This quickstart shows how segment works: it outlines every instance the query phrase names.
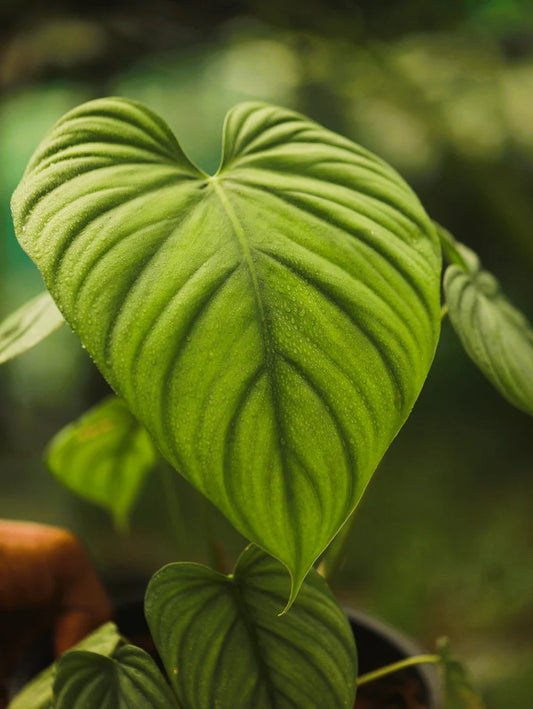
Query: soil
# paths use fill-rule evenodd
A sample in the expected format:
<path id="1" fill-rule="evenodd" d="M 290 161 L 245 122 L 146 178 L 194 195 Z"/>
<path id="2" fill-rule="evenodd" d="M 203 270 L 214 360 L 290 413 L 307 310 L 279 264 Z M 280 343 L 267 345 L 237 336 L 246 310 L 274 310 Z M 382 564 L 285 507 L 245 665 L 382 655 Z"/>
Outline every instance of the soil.
<path id="1" fill-rule="evenodd" d="M 418 677 L 410 670 L 403 670 L 364 685 L 358 691 L 354 709 L 428 709 L 428 705 L 424 699 L 425 691 Z"/>

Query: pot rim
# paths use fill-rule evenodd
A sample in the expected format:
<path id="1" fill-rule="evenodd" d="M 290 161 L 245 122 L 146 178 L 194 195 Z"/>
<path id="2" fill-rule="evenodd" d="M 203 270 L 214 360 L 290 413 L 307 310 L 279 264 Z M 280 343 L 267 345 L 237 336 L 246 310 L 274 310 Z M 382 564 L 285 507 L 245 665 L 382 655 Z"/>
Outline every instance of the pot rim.
<path id="1" fill-rule="evenodd" d="M 364 611 L 358 610 L 344 606 L 343 608 L 349 620 L 360 626 L 386 638 L 401 654 L 407 657 L 428 653 L 414 640 L 406 634 L 382 620 Z M 412 667 L 418 674 L 426 689 L 429 703 L 428 709 L 443 709 L 442 698 L 442 684 L 440 675 L 435 665 L 431 664 L 421 664 Z"/>

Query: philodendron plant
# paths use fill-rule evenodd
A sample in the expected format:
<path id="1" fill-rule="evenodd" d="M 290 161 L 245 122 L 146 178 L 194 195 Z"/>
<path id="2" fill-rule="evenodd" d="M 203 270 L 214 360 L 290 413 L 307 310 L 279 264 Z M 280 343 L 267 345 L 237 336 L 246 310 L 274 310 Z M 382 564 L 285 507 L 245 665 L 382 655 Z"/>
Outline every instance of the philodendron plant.
<path id="1" fill-rule="evenodd" d="M 119 523 L 125 522 L 143 481 L 159 454 L 215 505 L 251 543 L 229 576 L 195 563 L 174 563 L 155 573 L 146 592 L 146 616 L 169 679 L 171 691 L 149 656 L 117 639 L 103 651 L 86 647 L 65 654 L 39 694 L 45 707 L 180 707 L 184 709 L 340 708 L 353 706 L 357 681 L 356 653 L 349 623 L 314 565 L 322 555 L 327 567 L 328 546 L 350 519 L 379 461 L 409 415 L 431 366 L 446 310 L 468 354 L 509 402 L 533 415 L 533 332 L 524 317 L 504 298 L 494 277 L 482 270 L 478 258 L 430 220 L 413 192 L 391 167 L 365 149 L 294 112 L 261 103 L 244 103 L 229 111 L 224 127 L 222 160 L 216 175 L 207 175 L 187 158 L 167 125 L 149 109 L 131 100 L 112 98 L 88 102 L 61 118 L 34 154 L 11 203 L 17 238 L 41 271 L 48 290 L 0 325 L 0 362 L 25 350 L 65 321 L 75 331 L 116 394 L 56 436 L 49 449 L 50 468 L 72 488 L 111 509 Z M 448 706 L 479 706 L 460 671 Z M 441 305 L 442 251 L 449 265 L 444 274 L 445 305 Z"/>

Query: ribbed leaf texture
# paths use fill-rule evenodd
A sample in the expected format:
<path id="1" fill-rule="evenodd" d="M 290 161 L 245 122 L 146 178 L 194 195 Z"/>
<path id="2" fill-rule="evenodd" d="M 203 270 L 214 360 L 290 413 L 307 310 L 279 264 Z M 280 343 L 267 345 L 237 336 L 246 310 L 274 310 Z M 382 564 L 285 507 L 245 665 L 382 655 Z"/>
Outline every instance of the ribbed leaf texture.
<path id="1" fill-rule="evenodd" d="M 293 579 L 291 601 L 310 567 L 353 510 L 383 454 L 412 409 L 432 360 L 440 328 L 439 305 L 440 249 L 434 228 L 413 193 L 391 168 L 364 149 L 293 112 L 259 103 L 245 103 L 231 110 L 225 122 L 222 165 L 214 177 L 207 176 L 187 159 L 165 122 L 142 105 L 114 97 L 84 104 L 61 119 L 34 155 L 12 202 L 16 231 L 21 244 L 37 264 L 59 307 L 109 382 L 144 423 L 168 460 L 224 513 L 239 531 L 287 565 Z"/>
<path id="2" fill-rule="evenodd" d="M 108 397 L 77 420 L 64 428 L 52 439 L 47 450 L 47 462 L 55 477 L 71 490 L 82 497 L 102 506 L 111 512 L 118 527 L 123 528 L 127 526 L 129 515 L 136 502 L 146 476 L 155 465 L 158 455 L 153 443 L 147 431 L 136 419 L 122 400 L 116 397 Z"/>
<path id="3" fill-rule="evenodd" d="M 308 575 L 294 604 L 285 615 L 277 615 L 289 591 L 289 579 L 281 564 L 252 545 L 244 552 L 231 576 L 225 576 L 199 564 L 179 563 L 168 565 L 155 574 L 148 587 L 145 605 L 147 618 L 153 637 L 181 706 L 185 709 L 293 709 L 352 708 L 355 694 L 357 665 L 353 635 L 347 619 L 323 580 L 314 570 Z"/>
<path id="4" fill-rule="evenodd" d="M 57 669 L 58 660 L 31 680 L 12 700 L 9 705 L 9 709 L 50 709 L 54 706 L 53 701 L 53 685 Z M 88 651 L 105 656 L 109 656 L 114 653 L 119 646 L 124 643 L 115 624 L 110 622 L 101 626 L 74 646 L 73 650 Z"/>
<path id="5" fill-rule="evenodd" d="M 454 263 L 446 269 L 444 280 L 445 296 L 451 322 L 467 354 L 505 399 L 528 414 L 533 415 L 533 329 L 523 314 L 513 306 L 503 293 L 498 282 L 492 274 L 482 269 L 476 254 L 456 241 L 454 245 L 461 263 Z"/>
<path id="6" fill-rule="evenodd" d="M 54 685 L 55 709 L 178 709 L 178 705 L 168 685 L 151 657 L 144 651 L 132 645 L 126 645 L 116 650 L 111 657 L 85 651 L 71 651 L 64 654 L 58 664 Z"/>

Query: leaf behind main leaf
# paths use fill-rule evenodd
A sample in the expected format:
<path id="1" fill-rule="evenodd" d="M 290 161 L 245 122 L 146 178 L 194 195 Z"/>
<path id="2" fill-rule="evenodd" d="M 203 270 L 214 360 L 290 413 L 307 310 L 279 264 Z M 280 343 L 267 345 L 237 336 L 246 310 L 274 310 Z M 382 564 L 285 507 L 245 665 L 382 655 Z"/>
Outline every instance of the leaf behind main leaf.
<path id="1" fill-rule="evenodd" d="M 412 408 L 432 361 L 440 326 L 439 307 L 440 252 L 434 229 L 414 194 L 391 168 L 366 150 L 291 111 L 259 103 L 244 103 L 228 113 L 224 130 L 222 164 L 216 176 L 208 177 L 189 162 L 165 123 L 143 105 L 113 97 L 90 102 L 67 114 L 53 129 L 33 157 L 12 202 L 15 227 L 20 242 L 40 268 L 49 289 L 108 381 L 150 432 L 163 454 L 186 478 L 219 507 L 240 532 L 283 562 L 292 574 L 291 602 L 309 569 L 357 504 L 376 466 Z"/>
<path id="2" fill-rule="evenodd" d="M 463 265 L 453 264 L 447 268 L 444 277 L 445 296 L 451 322 L 467 354 L 505 399 L 526 413 L 533 415 L 533 329 L 523 314 L 509 302 L 503 293 L 498 282 L 492 274 L 482 269 L 476 254 L 459 243 L 454 241 L 454 247 L 463 258 Z"/>
<path id="3" fill-rule="evenodd" d="M 465 668 L 451 652 L 449 642 L 447 638 L 441 638 L 438 643 L 438 650 L 441 660 L 440 668 L 443 682 L 444 702 L 444 709 L 486 709 L 485 705 L 481 697 L 477 691 L 473 686 Z"/>
<path id="4" fill-rule="evenodd" d="M 0 323 L 0 364 L 16 357 L 32 348 L 64 324 L 64 319 L 48 292 L 43 292 L 19 308 Z"/>
<path id="5" fill-rule="evenodd" d="M 55 477 L 71 490 L 82 497 L 102 506 L 111 512 L 118 527 L 123 529 L 127 526 L 128 516 L 136 501 L 146 476 L 156 463 L 158 454 L 148 433 L 131 413 L 125 403 L 117 397 L 108 397 L 77 420 L 60 431 L 49 444 L 47 450 L 47 462 Z"/>

